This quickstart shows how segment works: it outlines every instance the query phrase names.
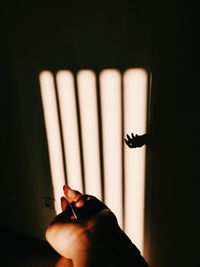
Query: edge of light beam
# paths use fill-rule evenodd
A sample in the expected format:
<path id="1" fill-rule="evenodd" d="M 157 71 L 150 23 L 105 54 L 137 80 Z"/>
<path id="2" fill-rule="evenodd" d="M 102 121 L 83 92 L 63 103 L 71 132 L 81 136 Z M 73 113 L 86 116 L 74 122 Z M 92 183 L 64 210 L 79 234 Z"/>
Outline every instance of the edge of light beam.
<path id="1" fill-rule="evenodd" d="M 140 148 L 130 149 L 126 144 L 124 153 L 125 159 L 125 227 L 125 231 L 130 238 L 142 252 L 143 251 L 144 229 L 144 204 L 145 182 L 145 157 L 146 147 L 144 146 Z M 124 91 L 124 127 L 125 133 L 130 134 L 133 132 L 135 134 L 141 135 L 146 133 L 147 117 L 147 105 L 148 83 L 148 75 L 145 69 L 136 68 L 134 69 L 129 69 L 125 72 L 123 77 Z"/>
<path id="2" fill-rule="evenodd" d="M 53 74 L 49 71 L 42 71 L 39 76 L 40 85 L 41 89 L 41 93 L 45 122 L 47 138 L 49 153 L 50 165 L 52 181 L 54 197 L 55 201 L 55 209 L 57 214 L 61 212 L 60 203 L 60 198 L 63 193 L 62 189 L 65 182 L 64 167 L 63 163 L 62 150 L 60 132 L 58 114 L 56 99 L 56 97 Z"/>

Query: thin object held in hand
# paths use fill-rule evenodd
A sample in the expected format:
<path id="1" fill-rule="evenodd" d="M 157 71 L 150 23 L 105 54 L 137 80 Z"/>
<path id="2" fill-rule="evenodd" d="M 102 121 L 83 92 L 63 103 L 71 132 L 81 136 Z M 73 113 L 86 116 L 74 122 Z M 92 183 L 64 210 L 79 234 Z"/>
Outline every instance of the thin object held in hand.
<path id="1" fill-rule="evenodd" d="M 78 219 L 78 218 L 70 202 L 69 205 L 73 214 L 74 218 L 77 219 Z"/>

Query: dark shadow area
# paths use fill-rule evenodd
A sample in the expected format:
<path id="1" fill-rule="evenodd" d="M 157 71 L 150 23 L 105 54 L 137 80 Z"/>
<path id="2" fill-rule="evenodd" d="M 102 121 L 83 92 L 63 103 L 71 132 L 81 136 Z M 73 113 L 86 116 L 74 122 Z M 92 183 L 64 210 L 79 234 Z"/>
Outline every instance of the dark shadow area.
<path id="1" fill-rule="evenodd" d="M 3 228 L 3 232 L 1 229 L 1 243 L 0 247 L 2 256 L 1 263 L 4 266 L 14 267 L 33 266 L 41 267 L 44 266 L 53 267 L 59 259 L 60 257 L 50 246 L 48 243 L 34 238 L 24 234 L 20 234 L 12 230 L 7 228 Z"/>
<path id="2" fill-rule="evenodd" d="M 116 68 L 122 72 L 128 68 L 139 67 L 144 68 L 153 73 L 151 111 L 149 129 L 154 141 L 148 152 L 146 191 L 146 254 L 152 267 L 178 267 L 199 266 L 198 250 L 199 214 L 199 153 L 199 102 L 198 77 L 193 61 L 198 50 L 192 33 L 194 29 L 191 21 L 192 5 L 168 1 L 135 1 L 121 0 L 96 2 L 91 0 L 81 1 L 35 1 L 31 4 L 23 0 L 4 2 L 2 20 L 1 69 L 0 111 L 1 129 L 1 150 L 2 160 L 0 192 L 1 198 L 1 212 L 3 225 L 22 233 L 42 239 L 44 235 L 44 229 L 54 215 L 54 211 L 42 205 L 44 197 L 52 199 L 52 189 L 47 146 L 38 78 L 40 71 L 48 69 L 55 73 L 59 70 L 66 69 L 76 72 L 81 69 L 92 69 L 97 73 L 106 68 Z"/>
<path id="3" fill-rule="evenodd" d="M 127 144 L 129 148 L 138 148 L 143 146 L 144 145 L 152 145 L 152 136 L 149 134 L 138 135 L 136 134 L 131 133 L 131 136 L 127 134 L 127 139 L 125 139 L 125 143 Z"/>

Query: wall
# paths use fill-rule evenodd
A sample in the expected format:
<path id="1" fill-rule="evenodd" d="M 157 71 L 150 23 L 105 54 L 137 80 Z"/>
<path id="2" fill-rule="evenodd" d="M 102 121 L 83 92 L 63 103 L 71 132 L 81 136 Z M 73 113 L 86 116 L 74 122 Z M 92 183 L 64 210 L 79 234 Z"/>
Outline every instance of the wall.
<path id="1" fill-rule="evenodd" d="M 191 11 L 188 6 L 167 2 L 160 3 L 145 1 L 106 1 L 96 2 L 88 0 L 84 1 L 35 1 L 32 5 L 22 0 L 17 2 L 5 2 L 2 20 L 3 38 L 1 53 L 2 57 L 1 70 L 1 126 L 2 156 L 1 203 L 5 203 L 2 207 L 2 222 L 9 227 L 39 238 L 43 238 L 44 229 L 54 214 L 53 210 L 42 207 L 42 197 L 52 197 L 52 186 L 50 180 L 48 154 L 38 82 L 37 78 L 40 71 L 44 69 L 55 71 L 62 69 L 69 69 L 75 72 L 80 69 L 90 68 L 98 72 L 102 69 L 114 67 L 122 71 L 130 67 L 143 67 L 153 72 L 153 78 L 150 131 L 153 135 L 153 144 L 149 147 L 148 158 L 147 188 L 146 207 L 146 256 L 154 267 L 196 266 L 200 263 L 197 257 L 198 240 L 196 239 L 199 222 L 197 197 L 199 181 L 198 156 L 198 119 L 199 115 L 197 87 L 194 69 L 191 58 L 196 49 L 191 50 L 192 37 L 190 19 Z"/>

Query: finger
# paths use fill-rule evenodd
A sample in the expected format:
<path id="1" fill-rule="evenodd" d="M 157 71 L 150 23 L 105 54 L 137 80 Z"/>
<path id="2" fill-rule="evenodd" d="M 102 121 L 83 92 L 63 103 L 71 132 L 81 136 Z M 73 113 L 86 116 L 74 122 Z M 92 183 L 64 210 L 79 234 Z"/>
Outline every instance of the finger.
<path id="1" fill-rule="evenodd" d="M 134 134 L 132 132 L 131 134 L 132 138 L 134 138 Z"/>
<path id="2" fill-rule="evenodd" d="M 85 203 L 83 199 L 82 198 L 78 200 L 75 204 L 76 207 L 82 207 Z"/>
<path id="3" fill-rule="evenodd" d="M 69 203 L 73 202 L 77 202 L 81 197 L 82 195 L 81 193 L 70 188 L 69 186 L 65 185 L 63 187 L 64 194 L 66 198 L 66 199 Z"/>
<path id="4" fill-rule="evenodd" d="M 129 135 L 128 134 L 126 135 L 128 140 L 130 140 L 131 139 Z"/>
<path id="5" fill-rule="evenodd" d="M 92 196 L 88 195 L 82 195 L 80 198 L 75 204 L 76 207 L 82 207 L 86 202 L 92 198 Z"/>
<path id="6" fill-rule="evenodd" d="M 76 207 L 76 205 L 74 205 L 74 210 L 76 214 L 78 219 L 81 219 L 86 220 L 90 218 L 95 215 L 96 215 L 101 211 L 109 208 L 106 205 L 96 198 L 92 196 L 90 196 L 84 195 L 83 197 L 84 201 L 86 201 L 84 205 L 81 207 Z"/>
<path id="7" fill-rule="evenodd" d="M 65 197 L 61 197 L 61 207 L 62 211 L 66 210 L 67 207 L 69 203 L 68 202 Z"/>

